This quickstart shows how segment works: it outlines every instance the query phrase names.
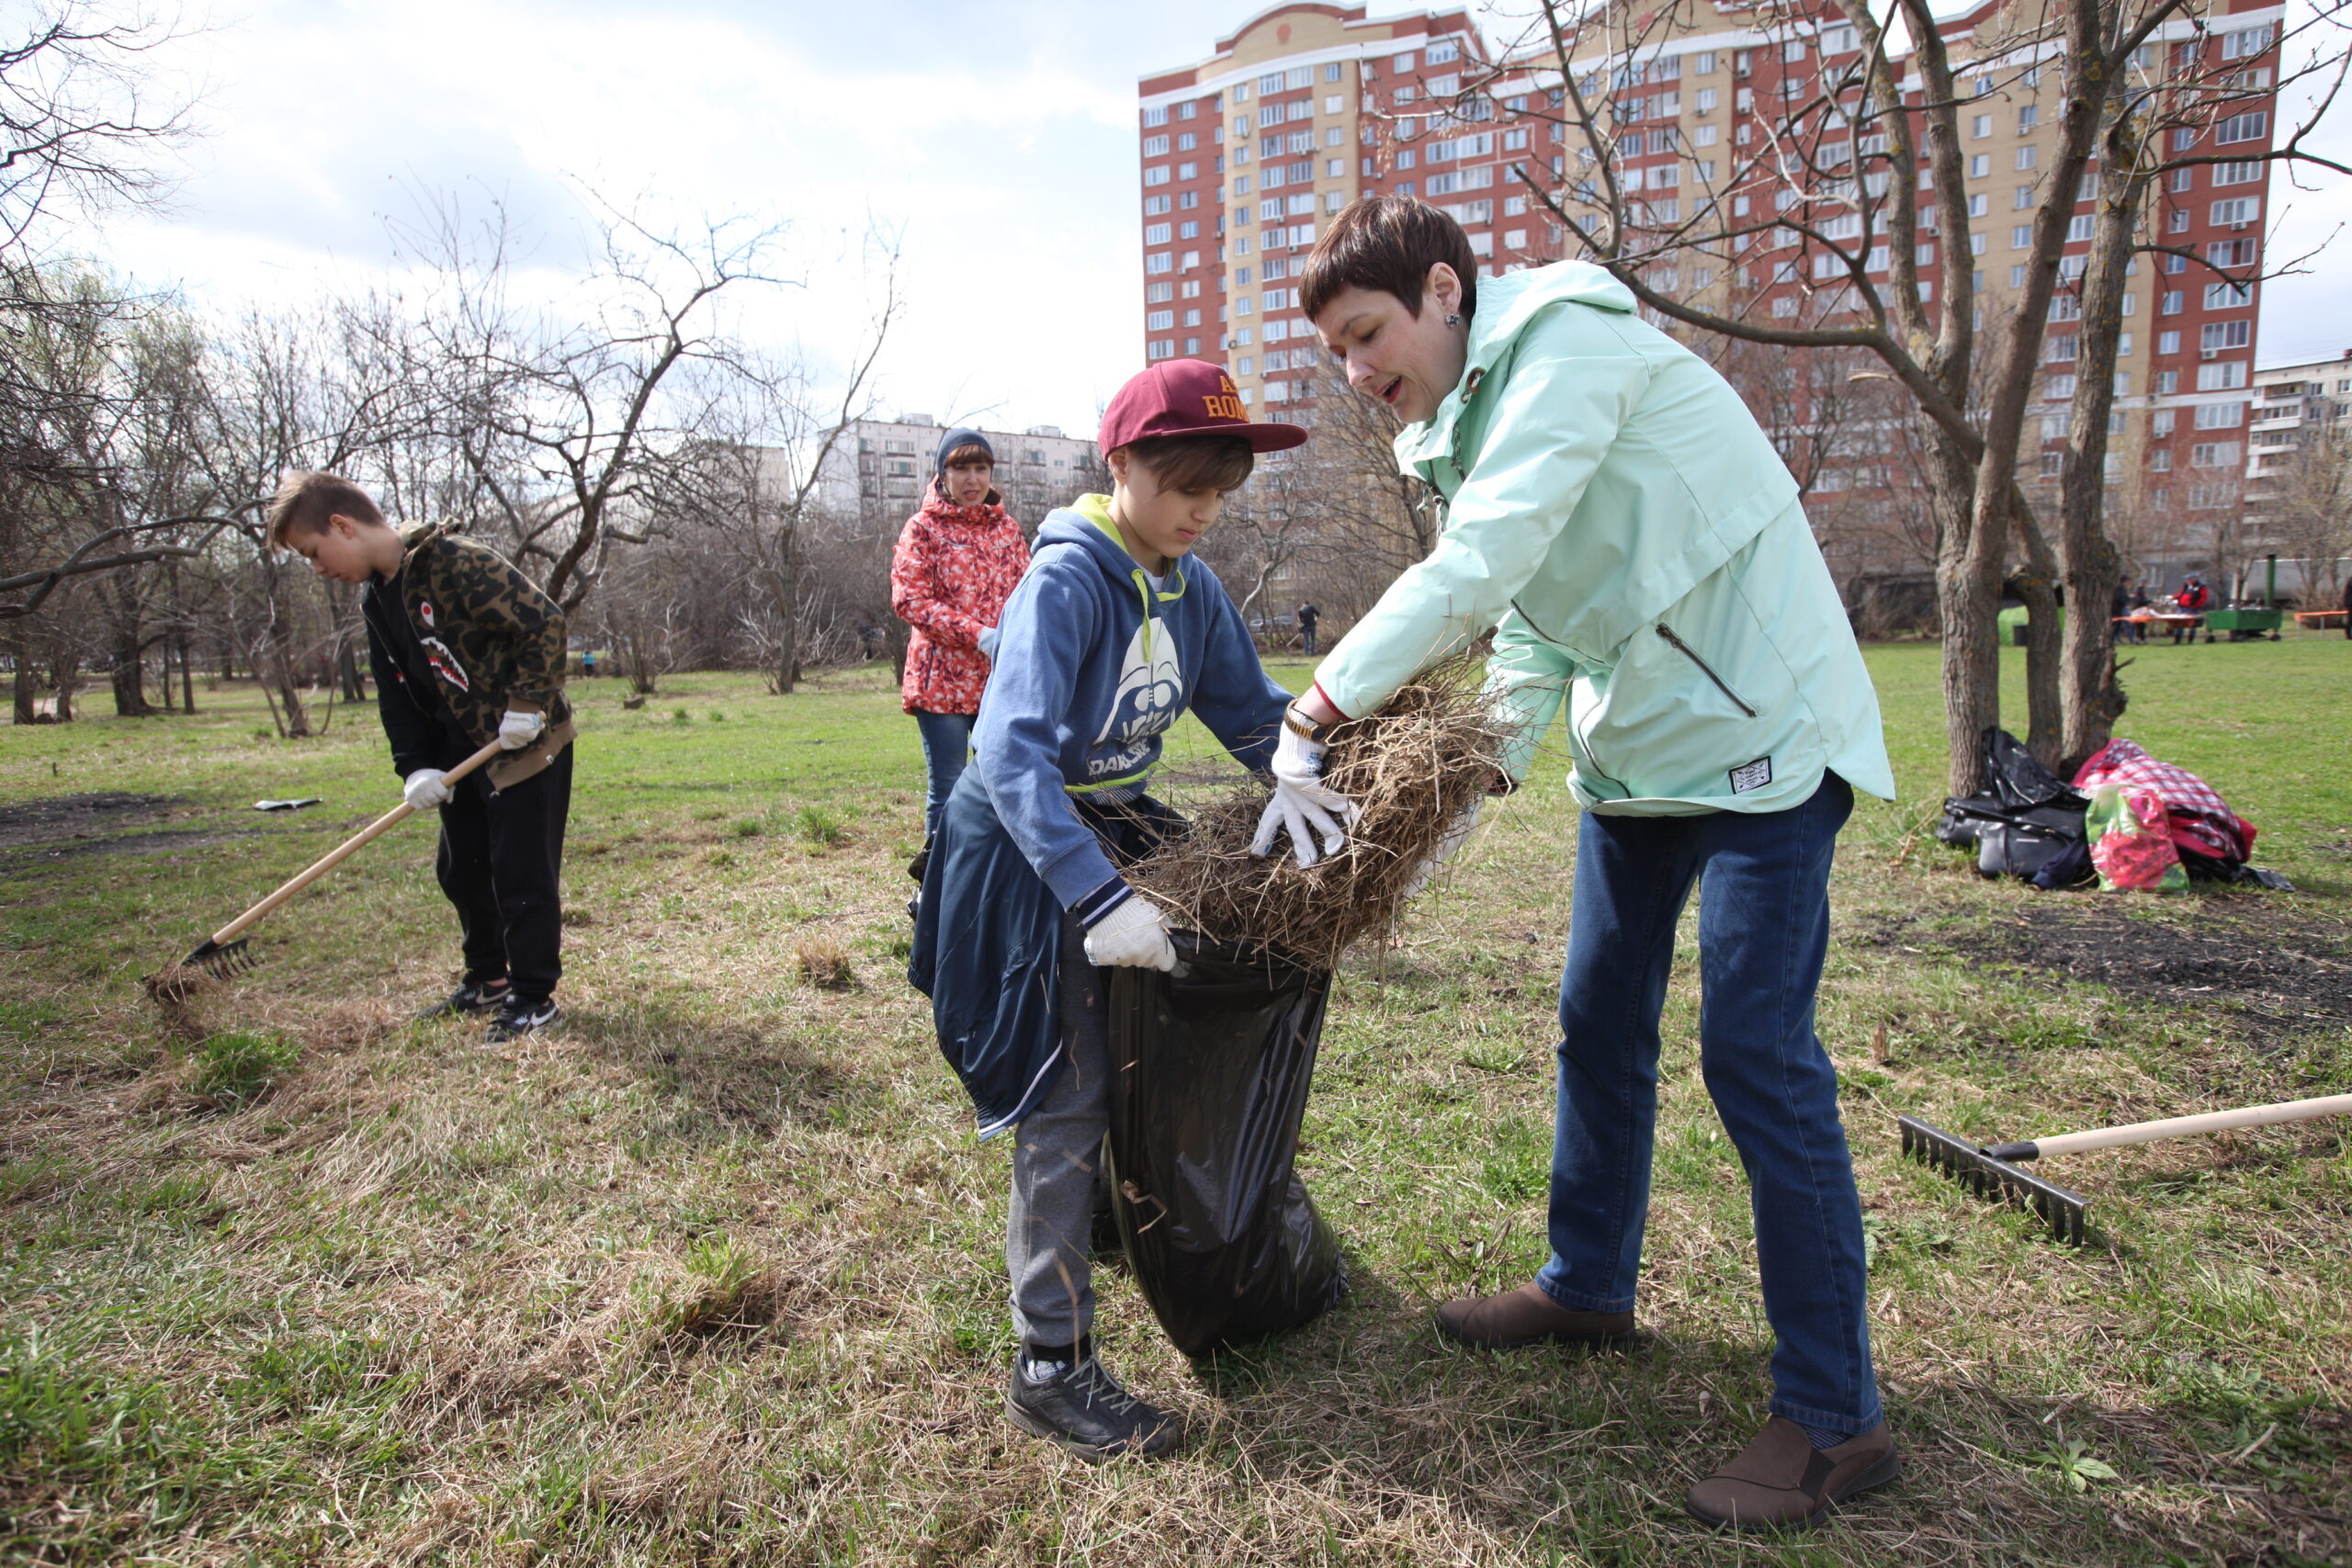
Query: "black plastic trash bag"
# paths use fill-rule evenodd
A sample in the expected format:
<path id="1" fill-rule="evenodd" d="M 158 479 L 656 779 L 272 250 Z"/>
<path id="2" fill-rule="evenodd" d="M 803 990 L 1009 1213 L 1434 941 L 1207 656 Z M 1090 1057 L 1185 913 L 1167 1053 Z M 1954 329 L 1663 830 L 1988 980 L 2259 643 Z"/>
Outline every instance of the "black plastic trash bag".
<path id="1" fill-rule="evenodd" d="M 1111 994 L 1111 1179 L 1119 1230 L 1137 1283 L 1174 1345 L 1192 1358 L 1295 1327 L 1326 1311 L 1347 1289 L 1337 1238 L 1315 1208 L 1295 1169 L 1298 1139 L 1328 998 L 1329 976 L 1246 949 L 1212 944 L 1178 932 L 1179 968 L 1172 974 L 1123 967 L 1114 974 Z"/>
<path id="2" fill-rule="evenodd" d="M 1979 873 L 1988 877 L 2009 875 L 2062 887 L 2088 876 L 2087 839 L 2084 819 L 2088 799 L 2048 770 L 2013 735 L 1997 728 L 1987 728 L 1982 735 L 1986 783 L 1982 795 L 1947 799 L 1936 836 L 1947 845 L 1976 847 Z"/>

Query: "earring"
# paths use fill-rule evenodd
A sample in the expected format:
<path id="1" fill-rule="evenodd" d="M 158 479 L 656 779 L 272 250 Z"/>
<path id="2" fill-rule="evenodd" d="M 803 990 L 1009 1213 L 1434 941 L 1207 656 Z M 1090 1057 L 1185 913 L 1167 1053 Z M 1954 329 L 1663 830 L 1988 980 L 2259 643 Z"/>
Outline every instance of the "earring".
<path id="1" fill-rule="evenodd" d="M 1455 313 L 1448 313 L 1444 320 L 1444 324 L 1449 328 L 1458 326 L 1461 322 L 1461 317 Z"/>

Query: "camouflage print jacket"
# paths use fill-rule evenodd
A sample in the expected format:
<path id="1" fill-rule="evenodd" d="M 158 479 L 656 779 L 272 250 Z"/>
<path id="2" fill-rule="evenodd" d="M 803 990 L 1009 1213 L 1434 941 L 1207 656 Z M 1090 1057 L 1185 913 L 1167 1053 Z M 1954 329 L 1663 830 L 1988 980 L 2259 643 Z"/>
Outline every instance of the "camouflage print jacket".
<path id="1" fill-rule="evenodd" d="M 576 735 L 562 687 L 567 660 L 566 622 L 561 609 L 512 564 L 488 547 L 434 525 L 411 525 L 401 531 L 405 547 L 397 604 L 384 581 L 369 581 L 361 594 L 379 686 L 379 706 L 392 747 L 394 766 L 403 776 L 418 768 L 449 765 L 440 738 L 451 726 L 476 749 L 494 739 L 508 709 L 543 712 L 548 723 L 538 742 L 493 761 L 486 770 L 493 788 L 507 787 L 544 770 Z M 413 689 L 429 670 L 431 690 Z"/>

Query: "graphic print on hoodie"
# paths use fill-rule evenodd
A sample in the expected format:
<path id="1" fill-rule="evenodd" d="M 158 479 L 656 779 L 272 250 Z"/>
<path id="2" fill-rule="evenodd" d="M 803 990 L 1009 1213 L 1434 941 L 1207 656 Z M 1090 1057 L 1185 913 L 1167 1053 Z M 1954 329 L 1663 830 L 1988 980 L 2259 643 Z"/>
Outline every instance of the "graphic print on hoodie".
<path id="1" fill-rule="evenodd" d="M 1116 778 L 1138 771 L 1152 753 L 1152 739 L 1170 728 L 1183 710 L 1184 680 L 1176 642 L 1158 615 L 1140 623 L 1126 648 L 1110 707 L 1087 763 L 1091 779 Z"/>

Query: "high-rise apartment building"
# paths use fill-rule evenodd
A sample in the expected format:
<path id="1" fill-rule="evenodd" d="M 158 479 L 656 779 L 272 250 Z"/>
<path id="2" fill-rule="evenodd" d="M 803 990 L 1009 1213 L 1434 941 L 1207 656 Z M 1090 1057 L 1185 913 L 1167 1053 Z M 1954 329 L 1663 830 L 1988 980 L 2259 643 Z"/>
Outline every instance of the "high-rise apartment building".
<path id="1" fill-rule="evenodd" d="M 1314 340 L 1295 309 L 1295 269 L 1330 216 L 1357 196 L 1408 192 L 1445 209 L 1465 226 L 1484 273 L 1503 272 L 1582 253 L 1527 186 L 1530 177 L 1581 218 L 1596 171 L 1563 100 L 1566 71 L 1603 107 L 1614 175 L 1637 221 L 1657 231 L 1709 217 L 1752 232 L 1747 243 L 1664 254 L 1645 278 L 1659 293 L 1789 324 L 1820 322 L 1854 303 L 1840 263 L 1770 223 L 1795 206 L 1829 241 L 1860 242 L 1860 218 L 1825 215 L 1844 185 L 1825 156 L 1866 166 L 1883 139 L 1820 139 L 1805 160 L 1775 153 L 1799 105 L 1835 112 L 1841 70 L 1860 59 L 1856 31 L 1821 1 L 1668 0 L 1587 29 L 1586 38 L 1620 39 L 1562 62 L 1546 48 L 1495 59 L 1464 12 L 1424 12 L 1374 21 L 1355 6 L 1280 4 L 1252 18 L 1198 65 L 1148 75 L 1140 85 L 1148 356 L 1219 359 L 1267 417 L 1305 417 Z M 2119 503 L 2226 535 L 2238 508 L 2259 290 L 2260 268 L 2276 106 L 2270 96 L 2282 8 L 2260 0 L 2222 0 L 2167 21 L 2134 61 L 2154 80 L 2189 70 L 2230 91 L 2227 115 L 2167 132 L 2163 152 L 2212 160 L 2172 169 L 2150 204 L 2143 253 L 2130 264 L 2107 471 Z M 2098 196 L 2097 172 L 2074 192 L 2046 188 L 2061 111 L 2059 45 L 2023 0 L 1989 0 L 1944 24 L 1960 94 L 1967 210 L 1943 214 L 1924 204 L 1917 249 L 1923 297 L 1931 308 L 1939 245 L 1969 246 L 1980 310 L 1988 319 L 2024 295 L 2033 221 L 2049 202 L 2071 209 L 2062 276 L 2069 286 L 2086 267 Z M 2031 487 L 2058 476 L 2079 346 L 2076 294 L 2064 286 L 2052 305 L 2022 478 Z M 1826 490 L 1884 488 L 1889 466 L 1866 435 L 1817 476 Z M 1866 249 L 1870 278 L 1883 288 L 1892 275 L 1883 242 Z"/>
<path id="2" fill-rule="evenodd" d="M 1148 75 L 1139 84 L 1147 358 L 1203 357 L 1225 365 L 1248 400 L 1272 417 L 1288 417 L 1306 386 L 1292 368 L 1308 369 L 1316 351 L 1310 327 L 1296 310 L 1295 269 L 1334 213 L 1360 195 L 1387 187 L 1376 175 L 1380 115 L 1391 102 L 1453 97 L 1465 71 L 1483 62 L 1483 50 L 1466 11 L 1426 12 L 1371 20 L 1363 6 L 1283 3 L 1249 20 L 1199 64 Z"/>

